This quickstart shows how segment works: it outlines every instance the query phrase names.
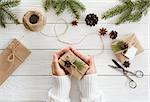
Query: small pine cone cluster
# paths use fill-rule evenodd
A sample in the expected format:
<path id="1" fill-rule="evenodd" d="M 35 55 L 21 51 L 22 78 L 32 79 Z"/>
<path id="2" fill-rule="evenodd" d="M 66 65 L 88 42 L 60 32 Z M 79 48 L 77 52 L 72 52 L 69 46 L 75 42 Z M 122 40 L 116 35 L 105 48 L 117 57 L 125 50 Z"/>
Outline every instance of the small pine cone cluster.
<path id="1" fill-rule="evenodd" d="M 67 68 L 71 66 L 72 65 L 70 61 L 65 61 L 65 65 Z"/>
<path id="2" fill-rule="evenodd" d="M 110 35 L 111 40 L 112 39 L 116 39 L 118 35 L 118 32 L 112 30 L 109 35 Z"/>

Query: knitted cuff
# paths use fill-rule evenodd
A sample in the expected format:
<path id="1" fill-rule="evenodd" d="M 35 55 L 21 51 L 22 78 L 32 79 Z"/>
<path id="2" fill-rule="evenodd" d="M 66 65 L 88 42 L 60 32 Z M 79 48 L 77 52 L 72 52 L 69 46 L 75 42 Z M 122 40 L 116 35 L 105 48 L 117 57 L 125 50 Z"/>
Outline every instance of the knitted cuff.
<path id="1" fill-rule="evenodd" d="M 50 89 L 49 94 L 53 94 L 53 96 L 58 97 L 64 98 L 68 98 L 69 96 L 71 85 L 71 81 L 69 77 L 70 76 L 65 75 L 67 76 L 52 76 L 53 80 L 53 84 L 54 86 Z"/>
<path id="2" fill-rule="evenodd" d="M 79 81 L 78 82 L 80 90 L 82 97 L 83 98 L 92 98 L 96 96 L 98 91 L 100 90 L 97 90 L 97 82 L 96 84 L 97 80 L 97 74 L 92 74 L 90 75 L 86 75 L 83 77 L 84 78 Z"/>

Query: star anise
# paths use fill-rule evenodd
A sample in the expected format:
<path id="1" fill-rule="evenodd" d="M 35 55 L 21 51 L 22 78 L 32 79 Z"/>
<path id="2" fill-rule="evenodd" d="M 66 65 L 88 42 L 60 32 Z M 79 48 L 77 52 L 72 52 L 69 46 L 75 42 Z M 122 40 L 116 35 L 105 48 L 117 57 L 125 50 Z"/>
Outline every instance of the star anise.
<path id="1" fill-rule="evenodd" d="M 71 22 L 72 26 L 77 26 L 78 25 L 78 21 L 76 20 L 74 20 Z"/>
<path id="2" fill-rule="evenodd" d="M 123 66 L 127 68 L 128 67 L 130 66 L 130 62 L 129 61 L 125 61 L 123 64 Z"/>
<path id="3" fill-rule="evenodd" d="M 99 30 L 99 34 L 103 36 L 107 34 L 107 32 L 108 32 L 106 28 L 102 28 Z"/>
<path id="4" fill-rule="evenodd" d="M 118 32 L 112 30 L 109 35 L 110 35 L 111 40 L 112 39 L 116 39 L 118 35 L 117 36 Z"/>

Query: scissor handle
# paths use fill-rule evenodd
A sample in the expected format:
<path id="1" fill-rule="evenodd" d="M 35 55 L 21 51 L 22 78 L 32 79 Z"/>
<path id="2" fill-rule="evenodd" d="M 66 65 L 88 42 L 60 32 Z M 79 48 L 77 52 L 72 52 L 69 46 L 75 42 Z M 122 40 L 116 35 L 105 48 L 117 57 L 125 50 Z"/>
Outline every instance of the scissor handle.
<path id="1" fill-rule="evenodd" d="M 141 78 L 145 75 L 144 74 L 141 70 L 137 70 L 135 73 L 135 74 L 137 78 Z"/>
<path id="2" fill-rule="evenodd" d="M 137 83 L 133 80 L 132 79 L 129 83 L 129 87 L 133 89 L 135 89 L 137 87 Z"/>

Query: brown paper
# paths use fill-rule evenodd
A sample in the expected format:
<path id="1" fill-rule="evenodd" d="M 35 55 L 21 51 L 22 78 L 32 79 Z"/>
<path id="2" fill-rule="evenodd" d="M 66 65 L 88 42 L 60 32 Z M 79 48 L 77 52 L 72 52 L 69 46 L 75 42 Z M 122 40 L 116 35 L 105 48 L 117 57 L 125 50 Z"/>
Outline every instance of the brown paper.
<path id="1" fill-rule="evenodd" d="M 135 34 L 130 34 L 120 39 L 121 42 L 121 40 L 128 44 L 129 48 L 131 46 L 133 46 L 137 48 L 137 52 L 136 55 L 137 55 L 143 52 L 144 50 L 140 43 L 140 42 L 136 36 Z M 118 60 L 122 63 L 125 63 L 123 62 L 130 60 L 128 58 L 123 55 L 121 51 L 119 52 L 121 53 L 115 53 L 116 56 Z M 115 43 L 114 41 L 112 44 Z"/>
<path id="2" fill-rule="evenodd" d="M 59 64 L 74 77 L 79 80 L 84 76 L 89 67 L 88 65 L 73 53 L 72 51 L 69 51 L 65 53 L 59 60 Z M 68 65 L 66 65 L 66 62 L 69 61 L 68 63 L 71 63 Z M 79 64 L 78 63 L 82 63 L 79 67 Z"/>
<path id="3" fill-rule="evenodd" d="M 23 45 L 16 39 L 14 39 L 8 46 L 0 55 L 0 85 L 2 85 L 5 80 L 21 65 L 30 54 L 31 52 Z"/>
<path id="4" fill-rule="evenodd" d="M 130 43 L 134 45 L 134 47 L 136 47 L 137 48 L 137 53 L 136 53 L 137 56 L 138 54 L 142 53 L 144 50 L 143 47 L 141 46 L 140 41 L 138 39 L 135 34 L 130 34 L 126 36 L 122 40 L 128 44 Z M 134 44 L 133 44 L 134 43 Z"/>

